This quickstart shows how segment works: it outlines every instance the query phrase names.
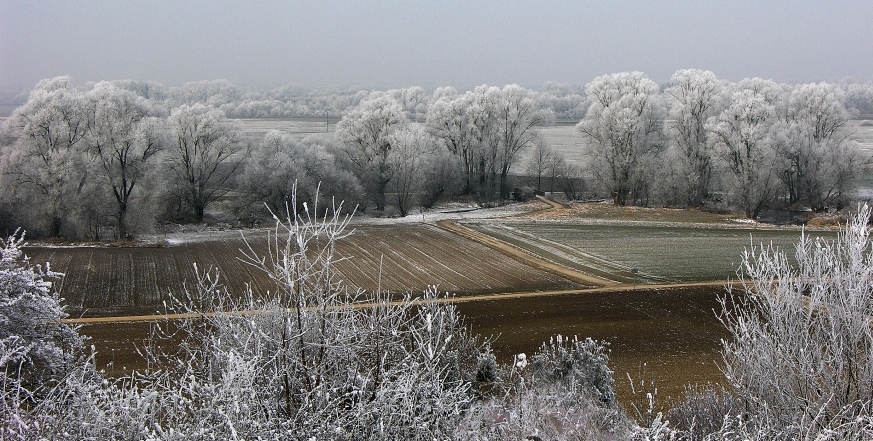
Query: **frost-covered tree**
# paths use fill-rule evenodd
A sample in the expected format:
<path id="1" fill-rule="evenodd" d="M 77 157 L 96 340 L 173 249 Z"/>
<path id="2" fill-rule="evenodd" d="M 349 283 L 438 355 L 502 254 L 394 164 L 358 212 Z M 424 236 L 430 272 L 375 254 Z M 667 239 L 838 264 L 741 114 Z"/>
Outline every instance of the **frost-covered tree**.
<path id="1" fill-rule="evenodd" d="M 169 120 L 169 126 L 171 140 L 167 152 L 166 162 L 169 169 L 168 184 L 172 193 L 183 205 L 183 210 L 190 210 L 194 222 L 202 222 L 205 209 L 218 198 L 226 193 L 230 188 L 227 184 L 242 163 L 246 150 L 238 127 L 227 120 L 221 112 L 201 104 L 183 105 L 172 110 Z"/>
<path id="2" fill-rule="evenodd" d="M 149 100 L 155 103 L 162 103 L 167 99 L 168 88 L 162 84 L 155 81 L 146 81 L 126 79 L 127 80 L 114 80 L 110 82 L 120 89 L 130 91 L 134 93 L 138 96 Z"/>
<path id="3" fill-rule="evenodd" d="M 710 118 L 705 126 L 709 141 L 727 171 L 727 186 L 735 202 L 748 218 L 754 219 L 773 197 L 775 176 L 772 172 L 775 159 L 771 141 L 770 131 L 777 109 L 771 104 L 767 96 L 752 89 L 741 89 L 733 93 L 730 105 L 717 116 Z"/>
<path id="4" fill-rule="evenodd" d="M 478 150 L 473 141 L 473 136 L 468 114 L 469 96 L 458 96 L 452 93 L 453 89 L 438 97 L 429 108 L 427 116 L 427 126 L 431 133 L 443 146 L 447 151 L 457 158 L 462 168 L 464 183 L 461 193 L 472 194 L 477 186 L 477 170 L 480 164 Z"/>
<path id="5" fill-rule="evenodd" d="M 720 113 L 724 101 L 722 95 L 723 85 L 712 72 L 693 69 L 686 69 L 675 72 L 671 78 L 671 86 L 665 91 L 669 104 L 667 124 L 678 160 L 676 177 L 682 178 L 676 184 L 680 186 L 685 198 L 684 203 L 695 207 L 700 206 L 709 195 L 713 177 L 714 161 L 711 145 L 708 141 L 705 126 L 707 119 Z"/>
<path id="6" fill-rule="evenodd" d="M 549 145 L 542 141 L 540 141 L 535 143 L 533 153 L 528 160 L 527 169 L 527 173 L 532 176 L 536 176 L 537 180 L 537 189 L 542 189 L 542 178 L 544 175 L 548 176 L 548 172 L 555 168 L 556 155 Z"/>
<path id="7" fill-rule="evenodd" d="M 393 133 L 408 124 L 407 115 L 397 101 L 387 96 L 377 96 L 362 103 L 343 117 L 337 124 L 336 135 L 342 145 L 341 150 L 346 160 L 376 205 L 377 210 L 384 210 L 386 201 L 385 191 L 388 184 L 394 176 L 394 170 L 391 161 Z"/>
<path id="8" fill-rule="evenodd" d="M 474 91 L 466 94 L 464 100 L 466 104 L 465 112 L 473 155 L 474 173 L 474 182 L 475 188 L 480 198 L 493 198 L 498 190 L 497 183 L 500 150 L 498 130 L 497 108 L 500 97 L 500 89 L 493 86 L 482 85 L 477 87 Z"/>
<path id="9" fill-rule="evenodd" d="M 579 119 L 584 116 L 586 109 L 586 101 L 584 91 L 581 87 L 550 81 L 543 84 L 538 93 L 536 99 L 541 107 L 552 110 L 556 117 L 572 119 Z"/>
<path id="10" fill-rule="evenodd" d="M 28 210 L 30 218 L 41 224 L 50 237 L 61 237 L 64 228 L 74 223 L 80 202 L 79 197 L 88 183 L 88 159 L 83 141 L 86 134 L 87 122 L 82 93 L 72 88 L 69 77 L 59 77 L 40 81 L 31 93 L 27 102 L 15 110 L 6 125 L 14 141 L 5 147 L 2 155 L 4 181 L 8 186 L 5 191 L 14 198 L 18 208 Z"/>
<path id="11" fill-rule="evenodd" d="M 538 106 L 532 92 L 517 85 L 508 85 L 502 88 L 484 85 L 462 96 L 453 97 L 445 96 L 436 100 L 429 110 L 427 124 L 432 133 L 450 152 L 458 157 L 463 166 L 466 179 L 465 192 L 488 198 L 498 195 L 504 197 L 509 196 L 508 175 L 522 149 L 533 146 L 539 135 L 539 129 L 551 121 L 552 115 Z"/>
<path id="12" fill-rule="evenodd" d="M 390 159 L 394 175 L 391 184 L 396 204 L 401 216 L 407 215 L 415 197 L 424 189 L 426 170 L 431 166 L 435 141 L 423 127 L 415 126 L 396 130 L 391 137 L 391 142 L 393 149 Z"/>
<path id="13" fill-rule="evenodd" d="M 351 172 L 341 168 L 328 147 L 317 141 L 310 139 L 297 140 L 293 135 L 279 131 L 270 131 L 252 152 L 238 178 L 238 188 L 241 193 L 238 209 L 241 216 L 255 215 L 256 219 L 262 219 L 270 214 L 263 211 L 265 206 L 273 213 L 285 213 L 286 205 L 295 200 L 300 205 L 289 207 L 294 212 L 302 211 L 304 202 L 313 205 L 317 194 L 326 200 L 334 199 L 338 202 L 342 201 L 352 209 L 363 199 L 363 190 L 359 182 Z"/>
<path id="14" fill-rule="evenodd" d="M 791 265 L 785 251 L 764 246 L 747 251 L 743 256 L 742 273 L 743 293 L 737 293 L 724 300 L 721 319 L 733 337 L 723 341 L 724 373 L 732 388 L 744 401 L 750 416 L 727 420 L 726 432 L 751 432 L 770 439 L 869 439 L 873 432 L 873 333 L 870 326 L 873 309 L 873 254 L 869 239 L 870 208 L 865 205 L 853 216 L 835 241 L 803 235 L 795 249 L 796 265 Z"/>
<path id="15" fill-rule="evenodd" d="M 556 156 L 553 166 L 550 170 L 550 179 L 553 183 L 551 191 L 554 191 L 554 183 L 557 183 L 559 191 L 563 192 L 565 196 L 568 200 L 576 200 L 582 197 L 586 187 L 585 182 L 584 171 L 580 165 L 570 163 L 561 156 Z"/>
<path id="16" fill-rule="evenodd" d="M 460 163 L 458 158 L 439 146 L 435 139 L 426 166 L 422 173 L 423 182 L 421 192 L 421 203 L 423 208 L 430 209 L 444 195 L 454 195 L 459 193 L 463 187 L 464 177 Z"/>
<path id="17" fill-rule="evenodd" d="M 419 86 L 407 87 L 409 88 L 393 89 L 389 90 L 385 93 L 390 96 L 400 104 L 408 116 L 411 121 L 423 121 L 425 120 L 431 97 L 427 95 L 424 89 Z"/>
<path id="18" fill-rule="evenodd" d="M 838 207 L 842 205 L 862 162 L 855 143 L 844 129 L 849 116 L 842 103 L 842 92 L 829 83 L 798 85 L 787 98 L 780 120 L 773 127 L 773 142 L 777 157 L 776 173 L 786 187 L 789 205 L 803 204 L 817 211 L 823 210 L 834 204 Z"/>
<path id="19" fill-rule="evenodd" d="M 741 90 L 747 90 L 760 97 L 768 104 L 778 109 L 782 108 L 788 93 L 790 92 L 790 87 L 788 84 L 780 83 L 770 80 L 756 77 L 754 78 L 746 78 L 735 84 L 730 85 L 734 92 Z"/>
<path id="20" fill-rule="evenodd" d="M 640 72 L 626 72 L 598 77 L 586 86 L 586 92 L 591 103 L 585 117 L 576 127 L 585 138 L 592 174 L 617 206 L 644 200 L 647 196 L 654 162 L 666 148 L 663 130 L 663 122 L 665 111 L 658 92 L 658 86 Z"/>
<path id="21" fill-rule="evenodd" d="M 873 83 L 869 82 L 863 83 L 852 83 L 842 85 L 845 90 L 845 104 L 847 109 L 855 115 L 862 114 L 873 114 Z"/>
<path id="22" fill-rule="evenodd" d="M 551 123 L 553 116 L 551 112 L 543 110 L 537 106 L 534 93 L 515 84 L 505 86 L 501 91 L 496 111 L 497 124 L 496 129 L 499 142 L 498 169 L 500 177 L 499 186 L 501 197 L 508 197 L 510 190 L 507 179 L 509 172 L 516 161 L 517 154 L 523 149 L 533 147 L 540 138 L 539 129 Z"/>
<path id="23" fill-rule="evenodd" d="M 128 213 L 136 202 L 136 192 L 142 193 L 141 184 L 156 166 L 156 156 L 163 147 L 164 140 L 161 124 L 156 111 L 150 102 L 132 92 L 120 89 L 112 83 L 102 82 L 97 84 L 86 95 L 87 131 L 85 139 L 89 154 L 96 160 L 99 184 L 114 199 L 115 205 L 114 216 L 117 233 L 120 238 L 125 239 L 129 237 L 129 229 Z"/>
<path id="24" fill-rule="evenodd" d="M 184 105 L 189 105 L 202 104 L 217 109 L 223 105 L 233 104 L 241 101 L 242 92 L 239 88 L 229 81 L 225 79 L 218 80 L 205 80 L 185 83 L 180 87 L 172 89 L 170 94 L 169 101 L 170 107 L 178 107 Z"/>

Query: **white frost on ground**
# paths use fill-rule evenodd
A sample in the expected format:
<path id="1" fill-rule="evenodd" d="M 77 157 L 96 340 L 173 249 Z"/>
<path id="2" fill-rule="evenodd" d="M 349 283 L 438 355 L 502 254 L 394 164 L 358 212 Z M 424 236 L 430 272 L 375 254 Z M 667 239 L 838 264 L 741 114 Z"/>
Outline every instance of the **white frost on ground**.
<path id="1" fill-rule="evenodd" d="M 457 220 L 490 219 L 518 216 L 535 210 L 546 208 L 545 204 L 537 202 L 511 204 L 492 208 L 481 208 L 471 204 L 448 204 L 439 206 L 423 212 L 412 212 L 405 217 L 374 216 L 369 213 L 358 214 L 353 217 L 349 227 L 375 225 L 394 225 L 433 224 L 439 221 L 448 219 Z M 231 239 L 237 239 L 244 237 L 248 239 L 264 235 L 273 230 L 273 225 L 267 227 L 248 229 L 236 229 L 220 227 L 190 226 L 180 227 L 182 231 L 144 235 L 140 238 L 139 242 L 145 245 L 156 245 L 179 246 L 184 244 Z"/>
<path id="2" fill-rule="evenodd" d="M 490 219 L 517 216 L 547 207 L 541 203 L 531 202 L 505 205 L 491 208 L 480 208 L 471 204 L 454 204 L 441 206 L 422 212 L 412 212 L 405 217 L 376 217 L 365 214 L 357 216 L 352 220 L 351 225 L 386 225 L 434 223 L 444 220 Z"/>
<path id="3" fill-rule="evenodd" d="M 757 221 L 753 219 L 734 218 L 729 220 L 732 222 L 747 224 L 755 224 L 759 223 Z"/>

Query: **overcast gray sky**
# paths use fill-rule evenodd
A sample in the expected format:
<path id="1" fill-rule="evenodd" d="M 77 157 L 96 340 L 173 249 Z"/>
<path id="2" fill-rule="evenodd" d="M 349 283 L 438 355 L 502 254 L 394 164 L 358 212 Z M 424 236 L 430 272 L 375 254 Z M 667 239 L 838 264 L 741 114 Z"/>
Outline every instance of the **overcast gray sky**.
<path id="1" fill-rule="evenodd" d="M 0 1 L 0 92 L 30 89 L 39 79 L 70 74 L 75 82 L 117 79 L 155 80 L 170 86 L 202 79 L 227 79 L 239 85 L 270 86 L 298 83 L 317 86 L 354 85 L 373 87 L 503 84 L 514 83 L 535 87 L 549 80 L 583 85 L 600 74 L 638 70 L 663 83 L 679 68 L 711 69 L 718 77 L 733 80 L 758 76 L 788 83 L 873 76 L 873 1 L 640 1 L 636 2 L 592 1 L 543 2 L 539 1 L 249 1 Z"/>

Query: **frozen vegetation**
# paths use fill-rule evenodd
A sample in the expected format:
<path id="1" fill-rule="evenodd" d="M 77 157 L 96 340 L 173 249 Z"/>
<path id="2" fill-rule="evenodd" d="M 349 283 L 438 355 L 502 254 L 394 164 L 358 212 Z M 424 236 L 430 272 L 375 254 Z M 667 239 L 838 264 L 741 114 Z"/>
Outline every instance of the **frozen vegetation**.
<path id="1" fill-rule="evenodd" d="M 280 210 L 290 199 L 291 187 L 296 181 L 300 200 L 310 202 L 320 184 L 322 195 L 344 201 L 346 208 L 382 216 L 405 216 L 427 210 L 440 201 L 461 200 L 483 206 L 499 204 L 511 197 L 528 198 L 534 188 L 560 193 L 568 199 L 606 199 L 617 205 L 688 207 L 720 212 L 731 211 L 753 220 L 768 208 L 821 212 L 844 209 L 856 197 L 867 153 L 859 148 L 857 132 L 867 126 L 851 123 L 850 118 L 864 118 L 873 108 L 870 84 L 783 84 L 754 77 L 734 83 L 719 79 L 711 72 L 691 69 L 677 71 L 668 84 L 658 85 L 638 71 L 598 76 L 582 89 L 552 83 L 535 90 L 513 85 L 498 87 L 485 85 L 466 91 L 440 87 L 429 93 L 419 87 L 382 91 L 306 90 L 293 87 L 261 92 L 243 90 L 226 81 L 190 83 L 176 89 L 135 81 L 98 82 L 75 88 L 67 76 L 42 80 L 4 123 L 0 137 L 0 227 L 9 233 L 22 226 L 32 237 L 77 240 L 126 240 L 175 224 L 207 222 L 251 226 L 270 221 L 269 210 Z M 280 123 L 254 130 L 232 117 L 311 117 L 302 133 L 288 133 Z M 573 132 L 549 138 L 542 133 L 555 123 L 577 123 Z"/>
<path id="2" fill-rule="evenodd" d="M 334 244 L 347 233 L 348 217 L 338 214 L 316 219 L 317 206 L 307 207 L 300 214 L 275 225 L 266 254 L 248 250 L 245 260 L 274 280 L 279 289 L 268 297 L 231 296 L 215 273 L 202 273 L 197 286 L 180 293 L 168 309 L 187 314 L 181 321 L 164 322 L 141 350 L 149 368 L 120 378 L 108 377 L 94 366 L 93 353 L 74 327 L 59 322 L 65 315 L 60 300 L 50 289 L 54 273 L 31 264 L 21 253 L 21 237 L 11 237 L 3 243 L 0 276 L 2 295 L 2 428 L 4 438 L 147 439 L 520 439 L 531 436 L 543 439 L 867 439 L 872 436 L 870 386 L 873 382 L 873 338 L 869 326 L 873 258 L 868 237 L 869 208 L 863 206 L 834 242 L 803 238 L 796 247 L 796 265 L 790 266 L 784 254 L 765 247 L 744 254 L 743 289 L 727 293 L 719 317 L 733 337 L 722 343 L 727 387 L 697 386 L 665 414 L 656 412 L 652 401 L 623 410 L 615 401 L 613 374 L 604 345 L 591 340 L 556 336 L 531 355 L 518 354 L 510 364 L 498 365 L 487 342 L 473 334 L 451 304 L 440 301 L 435 289 L 401 303 L 347 289 L 334 277 Z"/>
<path id="3" fill-rule="evenodd" d="M 532 188 L 513 191 L 522 167 L 538 189 L 547 184 L 570 200 L 596 198 L 617 205 L 688 207 L 757 219 L 764 209 L 849 212 L 866 159 L 853 137 L 848 119 L 873 111 L 871 86 L 855 84 L 781 84 L 757 78 L 731 83 L 702 70 L 680 70 L 662 87 L 638 72 L 603 75 L 579 90 L 551 84 L 538 91 L 517 86 L 481 86 L 463 93 L 451 88 L 303 93 L 292 88 L 260 93 L 242 90 L 225 81 L 195 83 L 176 89 L 132 81 L 102 82 L 75 88 L 67 77 L 43 80 L 5 123 L 0 138 L 0 229 L 27 228 L 34 236 L 70 240 L 125 240 L 150 234 L 164 225 L 213 222 L 250 226 L 276 221 L 266 240 L 249 241 L 243 262 L 271 282 L 268 296 L 210 270 L 198 272 L 196 282 L 164 305 L 182 319 L 161 322 L 139 350 L 147 369 L 112 377 L 96 367 L 94 352 L 77 328 L 64 322 L 65 307 L 53 285 L 61 275 L 31 263 L 22 253 L 23 235 L 11 234 L 0 249 L 0 376 L 3 438 L 14 439 L 755 439 L 873 439 L 873 335 L 870 331 L 872 257 L 868 234 L 870 210 L 863 205 L 834 242 L 803 236 L 792 259 L 774 248 L 753 248 L 742 255 L 742 287 L 726 292 L 718 317 L 732 337 L 723 341 L 724 386 L 695 385 L 666 412 L 659 412 L 652 395 L 627 409 L 617 404 L 605 343 L 556 335 L 533 354 L 519 354 L 509 363 L 499 364 L 488 342 L 474 334 L 451 303 L 434 288 L 398 300 L 378 290 L 362 291 L 340 281 L 337 243 L 350 233 L 351 213 L 366 213 L 360 223 L 437 221 L 455 214 L 425 212 L 440 201 L 460 201 L 462 210 L 499 205 L 511 197 L 530 197 Z M 331 136 L 300 136 L 278 131 L 251 134 L 232 118 L 318 116 L 340 117 Z M 558 118 L 573 119 L 585 162 L 570 161 L 545 142 L 540 131 Z M 319 193 L 338 204 L 318 203 Z M 369 271 L 381 285 L 381 272 Z"/>

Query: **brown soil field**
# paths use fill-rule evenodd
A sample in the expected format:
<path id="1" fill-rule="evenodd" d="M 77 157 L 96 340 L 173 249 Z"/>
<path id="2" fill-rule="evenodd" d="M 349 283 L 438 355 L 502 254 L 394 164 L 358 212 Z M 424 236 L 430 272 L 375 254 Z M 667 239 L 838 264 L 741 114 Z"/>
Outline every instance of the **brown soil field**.
<path id="1" fill-rule="evenodd" d="M 381 288 L 394 292 L 410 290 L 414 292 L 422 291 L 430 285 L 437 285 L 441 291 L 446 291 L 460 296 L 473 294 L 542 291 L 576 288 L 583 286 L 546 270 L 531 267 L 528 263 L 499 252 L 483 244 L 471 241 L 445 230 L 429 225 L 406 225 L 357 227 L 355 233 L 338 246 L 337 254 L 350 257 L 336 266 L 347 282 L 366 290 L 375 290 L 380 283 L 380 268 L 381 264 Z"/>
<path id="2" fill-rule="evenodd" d="M 200 271 L 214 268 L 219 270 L 221 280 L 232 293 L 242 293 L 248 283 L 256 293 L 264 293 L 274 287 L 265 274 L 240 260 L 246 245 L 240 236 L 225 235 L 217 239 L 208 239 L 164 247 L 29 247 L 24 250 L 34 263 L 50 262 L 52 269 L 66 275 L 56 283 L 56 288 L 65 301 L 72 316 L 106 316 L 163 313 L 162 302 L 172 294 L 180 296 L 186 286 L 193 287 L 196 282 L 195 261 Z M 335 266 L 347 286 L 372 291 L 378 288 L 392 292 L 421 292 L 431 285 L 460 296 L 504 292 L 546 291 L 579 288 L 583 286 L 547 270 L 535 268 L 524 262 L 431 225 L 358 226 L 353 234 L 337 244 L 337 254 L 342 260 Z M 245 234 L 256 253 L 263 255 L 267 253 L 265 232 Z"/>
<path id="3" fill-rule="evenodd" d="M 661 402 L 666 404 L 670 397 L 679 397 L 685 385 L 723 382 L 724 378 L 719 369 L 721 340 L 729 336 L 715 314 L 722 309 L 717 299 L 725 293 L 725 288 L 717 286 L 710 286 L 613 291 L 609 290 L 525 298 L 514 298 L 457 303 L 458 310 L 466 317 L 474 332 L 494 338 L 493 347 L 500 362 L 509 362 L 515 354 L 523 352 L 530 355 L 544 342 L 555 335 L 588 337 L 609 343 L 610 360 L 620 401 L 627 403 L 633 398 L 627 374 L 638 383 L 641 378 L 655 382 Z"/>
<path id="4" fill-rule="evenodd" d="M 716 284 L 712 286 L 693 286 L 674 288 L 639 288 L 635 290 L 612 288 L 594 291 L 554 294 L 497 296 L 487 299 L 479 297 L 475 300 L 462 299 L 455 304 L 474 332 L 489 339 L 500 362 L 510 362 L 516 353 L 533 354 L 543 342 L 556 335 L 588 337 L 609 343 L 611 368 L 615 371 L 616 389 L 620 400 L 626 404 L 634 400 L 627 377 L 628 373 L 637 384 L 641 378 L 655 383 L 661 405 L 669 404 L 671 397 L 678 397 L 686 384 L 725 381 L 718 367 L 720 360 L 720 340 L 729 336 L 716 317 L 716 312 L 722 310 L 717 298 L 724 294 L 724 288 Z M 97 350 L 96 365 L 118 375 L 146 367 L 136 351 L 155 324 L 151 321 L 92 323 L 83 325 L 82 332 L 92 338 L 91 342 Z"/>

